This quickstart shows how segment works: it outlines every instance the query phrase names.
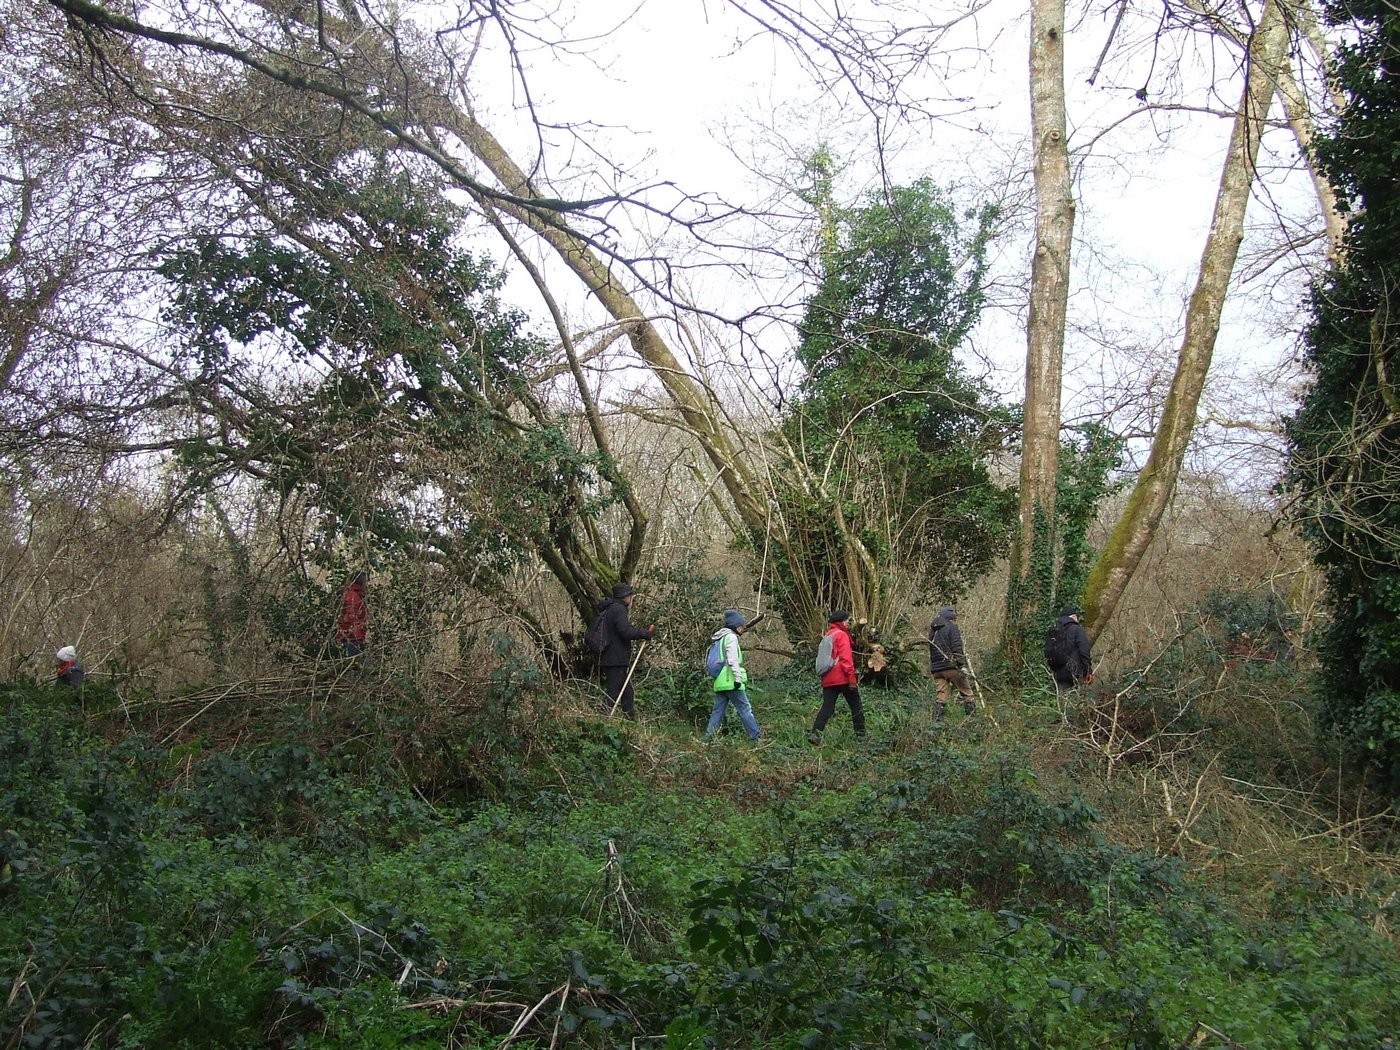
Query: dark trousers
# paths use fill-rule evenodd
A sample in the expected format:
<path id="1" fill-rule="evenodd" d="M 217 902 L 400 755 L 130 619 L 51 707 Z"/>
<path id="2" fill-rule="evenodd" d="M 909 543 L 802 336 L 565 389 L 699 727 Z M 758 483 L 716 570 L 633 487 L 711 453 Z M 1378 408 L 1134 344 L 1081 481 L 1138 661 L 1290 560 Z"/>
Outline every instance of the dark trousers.
<path id="1" fill-rule="evenodd" d="M 342 658 L 351 662 L 345 673 L 350 677 L 355 677 L 368 665 L 369 661 L 364 640 L 343 639 L 338 642 Z"/>
<path id="2" fill-rule="evenodd" d="M 813 733 L 821 733 L 834 714 L 837 696 L 841 696 L 845 698 L 850 708 L 855 734 L 864 737 L 866 730 L 862 701 L 857 685 L 823 686 L 822 703 L 813 726 Z"/>
<path id="3" fill-rule="evenodd" d="M 605 687 L 608 699 L 607 708 L 608 713 L 619 707 L 627 719 L 635 719 L 634 692 L 632 681 L 628 680 L 624 691 L 623 684 L 628 677 L 629 666 L 625 665 L 603 667 L 605 678 Z"/>

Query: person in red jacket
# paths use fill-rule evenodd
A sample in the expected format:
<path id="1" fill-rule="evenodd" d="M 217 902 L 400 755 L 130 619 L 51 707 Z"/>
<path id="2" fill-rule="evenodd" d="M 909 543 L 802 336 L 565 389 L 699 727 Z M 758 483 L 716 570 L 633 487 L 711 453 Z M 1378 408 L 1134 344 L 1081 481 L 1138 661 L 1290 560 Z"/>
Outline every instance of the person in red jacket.
<path id="1" fill-rule="evenodd" d="M 78 659 L 78 655 L 74 647 L 66 644 L 55 652 L 55 679 L 56 683 L 78 691 L 82 688 L 85 677 L 85 671 Z"/>
<path id="2" fill-rule="evenodd" d="M 844 697 L 850 707 L 854 730 L 857 737 L 864 738 L 866 727 L 848 625 L 850 613 L 845 610 L 834 610 L 829 615 L 828 635 L 832 637 L 832 656 L 836 664 L 820 678 L 823 689 L 822 703 L 808 738 L 809 744 L 820 745 L 823 730 L 834 714 L 837 696 Z"/>
<path id="3" fill-rule="evenodd" d="M 343 656 L 354 659 L 362 655 L 366 647 L 367 631 L 367 610 L 366 597 L 367 573 L 357 572 L 351 578 L 343 592 L 340 613 L 336 628 L 335 639 Z"/>

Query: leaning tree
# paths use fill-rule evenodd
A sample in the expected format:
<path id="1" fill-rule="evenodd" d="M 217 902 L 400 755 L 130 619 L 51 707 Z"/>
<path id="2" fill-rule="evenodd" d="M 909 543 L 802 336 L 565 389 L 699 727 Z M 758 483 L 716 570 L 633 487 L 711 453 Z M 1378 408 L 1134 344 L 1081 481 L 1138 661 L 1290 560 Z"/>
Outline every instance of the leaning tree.
<path id="1" fill-rule="evenodd" d="M 628 255 L 619 245 L 615 215 L 627 210 L 685 229 L 701 242 L 734 209 L 705 196 L 683 196 L 662 207 L 646 188 L 565 194 L 550 186 L 545 154 L 522 164 L 482 120 L 471 75 L 478 33 L 497 29 L 508 46 L 517 39 L 509 10 L 469 6 L 451 31 L 429 34 L 394 9 L 347 3 L 336 10 L 264 0 L 241 5 L 171 7 L 158 19 L 83 0 L 54 0 L 53 6 L 69 18 L 84 56 L 155 129 L 202 118 L 214 138 L 264 128 L 269 115 L 278 118 L 267 139 L 295 131 L 296 111 L 280 96 L 297 94 L 338 111 L 364 147 L 387 149 L 438 170 L 535 282 L 553 320 L 564 364 L 541 372 L 572 379 L 587 416 L 600 470 L 608 463 L 605 433 L 592 408 L 561 286 L 561 270 L 582 286 L 614 337 L 620 337 L 657 384 L 667 403 L 651 415 L 682 431 L 708 461 L 708 473 L 747 542 L 799 566 L 806 554 L 789 548 L 802 529 L 789 530 L 775 508 L 775 485 L 797 485 L 815 511 L 832 524 L 837 558 L 826 597 L 881 621 L 890 618 L 868 549 L 868 524 L 849 522 L 842 501 L 850 494 L 832 488 L 768 419 L 754 431 L 733 418 L 723 397 L 685 354 L 682 300 L 667 259 Z M 251 200 L 276 199 L 283 174 L 257 166 L 258 150 L 222 158 L 224 172 Z M 615 562 L 583 564 L 594 590 L 636 561 L 646 527 L 645 513 L 620 481 L 612 491 L 629 508 L 633 524 L 624 552 Z M 830 56 L 878 55 L 874 37 L 855 42 L 834 34 L 817 49 Z M 571 586 L 567 559 L 545 559 L 583 612 L 588 586 Z M 811 610 L 783 609 L 791 627 L 806 630 Z M 250 111 L 245 101 L 250 88 L 280 104 Z M 913 56 L 904 34 L 891 34 L 892 45 Z M 186 139 L 197 150 L 197 132 Z"/>
<path id="2" fill-rule="evenodd" d="M 1266 0 L 1256 9 L 1241 9 L 1238 21 L 1202 3 L 1186 3 L 1171 21 L 1124 3 L 1118 8 L 1090 80 L 1092 84 L 1115 46 L 1126 56 L 1156 55 L 1172 46 L 1173 33 L 1186 34 L 1176 46 L 1234 55 L 1227 68 L 1239 82 L 1238 100 L 1223 112 L 1231 123 L 1209 227 L 1180 334 L 1169 390 L 1158 408 L 1146 461 L 1136 474 L 1124 506 L 1082 587 L 1090 637 L 1097 637 L 1112 618 L 1158 529 L 1175 490 L 1196 425 L 1245 228 L 1246 210 L 1259 179 L 1258 163 L 1274 100 L 1278 99 L 1284 126 L 1306 155 L 1314 133 L 1315 112 L 1327 112 L 1336 101 L 1326 90 L 1327 45 L 1308 0 Z M 1073 144 L 1067 140 L 1065 72 L 1066 9 L 1062 0 L 1032 0 L 1030 79 L 1034 135 L 1037 232 L 1032 265 L 1019 529 L 1013 544 L 1005 632 L 1007 651 L 1017 654 L 1034 628 L 1044 624 L 1061 601 L 1082 599 L 1055 576 L 1062 543 L 1055 506 L 1066 309 L 1075 205 L 1072 189 Z M 1124 125 L 1180 106 L 1154 97 L 1161 68 L 1154 62 L 1133 95 L 1139 107 L 1118 121 Z M 1341 228 L 1328 179 L 1310 164 L 1325 239 L 1334 244 Z M 1301 246 L 1289 243 L 1278 250 L 1279 257 L 1293 258 Z M 1085 135 L 1092 148 L 1111 129 Z M 1135 20 L 1146 32 L 1128 32 Z"/>

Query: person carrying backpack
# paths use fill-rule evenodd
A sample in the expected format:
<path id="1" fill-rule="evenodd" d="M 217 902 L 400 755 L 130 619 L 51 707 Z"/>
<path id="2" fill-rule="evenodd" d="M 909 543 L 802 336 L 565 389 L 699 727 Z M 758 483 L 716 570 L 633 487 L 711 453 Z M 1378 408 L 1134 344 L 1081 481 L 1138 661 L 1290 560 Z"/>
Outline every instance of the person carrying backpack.
<path id="1" fill-rule="evenodd" d="M 1073 687 L 1093 681 L 1092 658 L 1090 642 L 1080 622 L 1081 612 L 1077 607 L 1069 606 L 1062 610 L 1060 618 L 1047 634 L 1045 646 L 1045 655 L 1048 667 L 1058 685 Z"/>
<path id="2" fill-rule="evenodd" d="M 57 650 L 55 654 L 55 683 L 76 690 L 81 690 L 85 679 L 85 672 L 75 648 L 70 645 L 65 645 Z"/>
<path id="3" fill-rule="evenodd" d="M 935 721 L 942 721 L 952 688 L 956 688 L 962 700 L 965 713 L 970 716 L 975 713 L 974 693 L 965 670 L 967 662 L 962 638 L 956 622 L 957 616 L 955 607 L 942 607 L 931 623 L 928 636 L 930 648 L 930 668 L 936 686 L 936 704 Z"/>
<path id="4" fill-rule="evenodd" d="M 621 582 L 613 586 L 610 599 L 605 599 L 599 606 L 604 642 L 599 654 L 599 665 L 604 670 L 609 713 L 621 706 L 625 718 L 635 721 L 634 690 L 632 680 L 632 642 L 636 640 L 648 641 L 654 634 L 654 625 L 643 628 L 634 627 L 630 622 L 628 612 L 636 593 L 629 583 Z"/>
<path id="5" fill-rule="evenodd" d="M 714 677 L 713 689 L 715 696 L 714 705 L 704 735 L 704 740 L 709 743 L 721 725 L 730 704 L 735 708 L 746 733 L 752 740 L 756 741 L 762 736 L 745 689 L 747 678 L 739 636 L 747 631 L 747 621 L 739 610 L 731 608 L 723 612 L 723 626 L 711 636 L 711 651 L 718 647 L 718 672 Z M 715 664 L 707 662 L 707 670 Z"/>
<path id="6" fill-rule="evenodd" d="M 848 625 L 850 613 L 845 610 L 834 610 L 828 615 L 829 627 L 822 641 L 831 638 L 831 655 L 834 665 L 819 678 L 823 688 L 822 703 L 808 738 L 809 743 L 819 746 L 825 726 L 834 715 L 837 696 L 844 697 L 851 711 L 855 736 L 865 738 L 866 727 Z"/>
<path id="7" fill-rule="evenodd" d="M 368 615 L 366 595 L 367 574 L 361 571 L 353 574 L 344 589 L 335 634 L 335 641 L 343 657 L 357 661 L 366 650 Z"/>

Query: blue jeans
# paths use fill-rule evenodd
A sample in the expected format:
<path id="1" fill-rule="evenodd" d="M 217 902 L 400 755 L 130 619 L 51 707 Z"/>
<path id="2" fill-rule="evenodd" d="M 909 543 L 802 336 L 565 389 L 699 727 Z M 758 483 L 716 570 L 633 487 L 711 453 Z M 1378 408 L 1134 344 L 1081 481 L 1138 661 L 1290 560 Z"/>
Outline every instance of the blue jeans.
<path id="1" fill-rule="evenodd" d="M 752 710 L 750 702 L 743 688 L 737 688 L 716 693 L 714 706 L 705 733 L 706 740 L 712 738 L 722 723 L 728 706 L 732 704 L 737 711 L 744 728 L 750 738 L 756 740 L 760 738 L 760 730 Z"/>

